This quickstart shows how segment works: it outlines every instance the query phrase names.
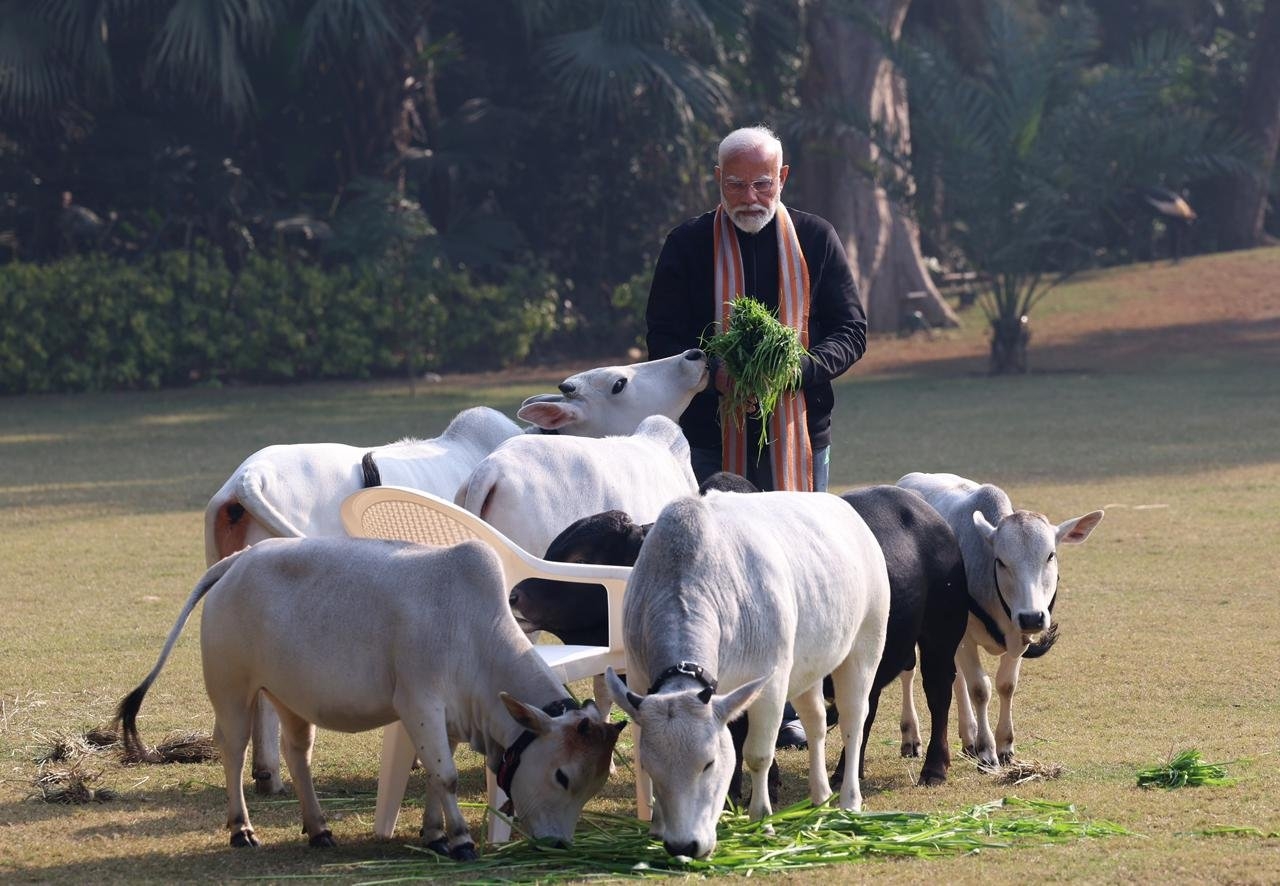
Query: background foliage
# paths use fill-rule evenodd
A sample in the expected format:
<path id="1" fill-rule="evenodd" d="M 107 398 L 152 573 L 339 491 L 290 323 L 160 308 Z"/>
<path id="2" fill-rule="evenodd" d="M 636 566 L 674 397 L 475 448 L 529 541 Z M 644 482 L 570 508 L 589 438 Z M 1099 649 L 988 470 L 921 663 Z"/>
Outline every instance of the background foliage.
<path id="1" fill-rule="evenodd" d="M 667 229 L 715 204 L 711 175 L 715 142 L 729 126 L 771 120 L 788 140 L 829 138 L 857 115 L 803 98 L 798 86 L 807 61 L 806 17 L 827 14 L 873 19 L 880 4 L 850 0 L 805 5 L 793 0 L 478 0 L 464 4 L 398 0 L 0 0 L 0 262 L 47 267 L 84 256 L 134 270 L 130 294 L 94 292 L 94 276 L 71 261 L 66 292 L 45 295 L 49 306 L 89 299 L 96 310 L 124 311 L 148 331 L 116 371 L 85 367 L 1 390 L 188 383 L 215 377 L 309 377 L 497 365 L 524 358 L 532 342 L 543 357 L 613 355 L 635 342 L 647 276 Z M 901 65 L 911 88 L 912 154 L 898 159 L 917 185 L 896 195 L 921 224 L 925 249 L 948 270 L 992 266 L 991 247 L 970 235 L 979 227 L 1024 229 L 1002 209 L 1026 205 L 1054 229 L 1053 245 L 1022 236 L 1008 253 L 1040 274 L 1151 257 L 1162 224 L 1133 193 L 1153 183 L 1188 194 L 1203 216 L 1191 232 L 1194 250 L 1218 249 L 1223 176 L 1263 176 L 1274 195 L 1272 168 L 1239 133 L 1261 24 L 1280 0 L 1164 0 L 1045 2 L 1041 0 L 908 0 L 903 45 L 951 65 L 957 83 L 1022 84 L 1006 98 L 1033 117 L 983 117 L 973 150 L 956 154 L 937 110 L 976 111 L 972 103 L 938 105 L 925 67 Z M 246 337 L 260 351 L 187 363 L 180 329 L 160 330 L 173 317 L 210 310 L 190 289 L 174 288 L 164 268 L 197 251 L 213 275 L 230 275 L 206 297 L 290 303 L 286 313 L 366 324 L 372 343 L 362 355 L 346 353 L 353 330 L 320 333 L 301 320 L 253 325 L 247 308 L 206 328 Z M 0 275 L 0 298 L 32 305 L 25 270 Z M 473 340 L 456 355 L 439 346 L 443 311 Z M 1001 207 L 965 200 L 966 187 L 998 182 Z M 61 322 L 49 318 L 5 337 L 26 339 Z M 1011 60 L 999 38 L 1016 31 L 1024 58 Z M 1045 76 L 1024 79 L 1017 64 L 1049 61 Z M 1017 162 L 990 150 L 1004 127 Z M 324 360 L 311 352 L 322 338 L 344 342 Z M 1237 166 L 1203 162 L 1224 145 Z M 0 361 L 27 364 L 30 356 L 5 352 Z M 1145 89 L 1142 105 L 1114 102 Z M 50 353 L 63 347 L 56 336 L 38 346 Z M 352 314 L 341 299 L 369 302 Z M 123 326 L 103 316 L 103 335 Z M 379 310 L 398 318 L 379 326 Z"/>

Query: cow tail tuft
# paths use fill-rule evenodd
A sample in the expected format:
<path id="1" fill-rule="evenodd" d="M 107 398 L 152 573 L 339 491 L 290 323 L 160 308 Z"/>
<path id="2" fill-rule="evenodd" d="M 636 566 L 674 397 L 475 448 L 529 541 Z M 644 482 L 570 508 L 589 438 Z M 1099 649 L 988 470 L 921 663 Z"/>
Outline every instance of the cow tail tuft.
<path id="1" fill-rule="evenodd" d="M 363 487 L 368 488 L 377 487 L 382 485 L 382 481 L 379 470 L 375 462 L 373 450 L 365 453 L 361 462 L 363 478 Z"/>
<path id="2" fill-rule="evenodd" d="M 160 755 L 155 751 L 146 747 L 137 732 L 137 716 L 143 700 L 153 681 L 150 675 L 122 700 L 117 710 L 116 721 L 121 727 L 121 738 L 124 750 L 122 759 L 127 763 L 155 763 L 162 762 Z"/>

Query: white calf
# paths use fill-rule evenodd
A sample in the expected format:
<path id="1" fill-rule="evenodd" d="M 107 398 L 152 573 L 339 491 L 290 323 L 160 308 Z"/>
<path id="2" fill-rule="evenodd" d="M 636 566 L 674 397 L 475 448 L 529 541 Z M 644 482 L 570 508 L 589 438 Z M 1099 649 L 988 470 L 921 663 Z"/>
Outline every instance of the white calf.
<path id="1" fill-rule="evenodd" d="M 1053 526 L 1043 514 L 1014 509 L 1007 494 L 994 485 L 981 485 L 953 474 L 909 473 L 896 484 L 920 494 L 940 513 L 955 533 L 964 560 L 970 596 L 973 601 L 966 635 L 957 650 L 955 691 L 960 737 L 965 749 L 987 765 L 1007 764 L 1014 756 L 1012 702 L 1023 658 L 1035 658 L 1048 652 L 1057 638 L 1057 626 L 1052 619 L 1058 584 L 1058 544 L 1082 544 L 1105 515 L 1101 509 Z M 995 681 L 1001 704 L 997 730 L 993 736 L 987 714 L 991 686 L 979 660 L 979 647 L 1000 658 Z M 910 685 L 909 677 L 904 680 L 904 690 Z"/>
<path id="2" fill-rule="evenodd" d="M 649 415 L 664 415 L 674 420 L 679 418 L 692 399 L 707 384 L 706 356 L 702 350 L 692 349 L 681 354 L 649 362 L 593 369 L 570 376 L 559 385 L 560 394 L 545 394 L 526 399 L 516 416 L 543 429 L 578 436 L 602 437 L 631 434 Z"/>
<path id="3" fill-rule="evenodd" d="M 509 609 L 500 563 L 492 549 L 476 541 L 443 550 L 408 544 L 352 539 L 282 539 L 265 541 L 218 563 L 200 580 L 186 602 L 150 675 L 120 703 L 125 749 L 135 756 L 146 755 L 135 725 L 138 710 L 196 604 L 207 595 L 200 631 L 205 684 L 216 715 L 214 734 L 224 763 L 232 846 L 258 846 L 245 806 L 242 779 L 252 712 L 262 690 L 281 714 L 286 757 L 303 814 L 303 828 L 313 846 L 334 845 L 311 782 L 310 764 L 316 726 L 354 733 L 402 721 L 428 774 L 422 837 L 430 848 L 457 858 L 474 858 L 474 847 L 458 805 L 453 749 L 463 740 L 482 753 L 513 800 L 514 809 L 532 835 L 570 843 L 583 804 L 601 789 L 610 771 L 612 750 L 622 726 L 606 724 L 592 702 L 579 711 L 517 625 Z"/>
<path id="4" fill-rule="evenodd" d="M 246 458 L 208 502 L 205 514 L 206 566 L 231 553 L 269 537 L 345 536 L 338 507 L 347 496 L 365 486 L 362 459 L 371 452 L 383 483 L 406 486 L 451 498 L 476 464 L 506 439 L 520 434 L 520 427 L 505 415 L 484 406 L 459 412 L 439 437 L 427 440 L 406 440 L 373 449 L 336 443 L 288 444 L 269 446 Z"/>
<path id="5" fill-rule="evenodd" d="M 638 723 L 638 759 L 653 781 L 654 811 L 651 829 L 672 855 L 707 857 L 716 846 L 716 826 L 736 760 L 726 724 L 745 710 L 750 714 L 743 757 L 752 782 L 751 817 L 756 820 L 771 812 L 766 781 L 785 700 L 791 699 L 809 736 L 809 795 L 814 804 L 825 802 L 832 791 L 826 774 L 823 676 L 832 674 L 844 747 L 857 759 L 873 678 L 884 647 L 890 595 L 884 554 L 864 520 L 840 498 L 823 493 L 770 492 L 751 495 L 711 492 L 704 497 L 681 498 L 664 508 L 646 537 L 628 584 L 623 613 L 630 692 L 610 670 L 606 679 L 616 702 Z M 861 809 L 858 766 L 848 765 L 840 794 L 841 808 Z"/>
<path id="6" fill-rule="evenodd" d="M 522 435 L 506 441 L 480 463 L 457 493 L 455 502 L 485 520 L 529 552 L 541 557 L 553 539 L 568 525 L 581 518 L 609 510 L 624 510 L 637 522 L 650 522 L 671 499 L 694 492 L 698 486 L 690 465 L 688 444 L 676 422 L 657 414 L 643 420 L 631 436 L 592 438 L 551 435 Z"/>

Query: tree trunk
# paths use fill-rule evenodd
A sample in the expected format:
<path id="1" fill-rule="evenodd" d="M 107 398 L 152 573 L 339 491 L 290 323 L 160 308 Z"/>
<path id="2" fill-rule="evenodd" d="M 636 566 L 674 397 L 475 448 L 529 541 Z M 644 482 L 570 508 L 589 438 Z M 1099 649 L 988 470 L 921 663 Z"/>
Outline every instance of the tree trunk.
<path id="1" fill-rule="evenodd" d="M 789 180 L 789 189 L 798 194 L 798 204 L 828 219 L 843 239 L 873 332 L 895 332 L 917 309 L 931 325 L 956 325 L 956 318 L 938 292 L 922 263 L 917 225 L 864 170 L 888 168 L 879 148 L 865 135 L 845 127 L 835 135 L 803 142 L 796 147 L 799 158 Z M 909 154 L 910 136 L 906 87 L 874 38 L 841 13 L 835 0 L 819 0 L 808 10 L 806 27 L 809 57 L 798 88 L 803 108 L 814 114 L 831 105 L 856 112 L 882 131 L 898 154 Z M 864 5 L 894 40 L 898 38 L 911 0 L 871 0 Z M 912 181 L 898 170 L 891 174 L 905 194 L 914 192 Z"/>
<path id="2" fill-rule="evenodd" d="M 1266 0 L 1257 28 L 1242 109 L 1242 127 L 1257 140 L 1261 150 L 1260 164 L 1255 177 L 1235 176 L 1226 182 L 1218 246 L 1227 249 L 1241 249 L 1260 245 L 1265 241 L 1264 224 L 1267 191 L 1280 142 L 1280 51 L 1280 0 Z"/>

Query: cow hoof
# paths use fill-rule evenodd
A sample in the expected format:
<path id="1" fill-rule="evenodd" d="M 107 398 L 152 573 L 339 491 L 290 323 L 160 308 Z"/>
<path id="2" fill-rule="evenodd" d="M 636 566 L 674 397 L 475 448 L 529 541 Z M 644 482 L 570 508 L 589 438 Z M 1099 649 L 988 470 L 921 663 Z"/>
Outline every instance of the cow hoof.
<path id="1" fill-rule="evenodd" d="M 467 842 L 456 846 L 448 851 L 448 855 L 458 861 L 473 861 L 478 859 L 475 845 L 471 842 Z"/>
<path id="2" fill-rule="evenodd" d="M 309 841 L 310 846 L 314 848 L 324 848 L 338 846 L 330 830 L 326 829 L 316 835 L 311 837 Z"/>
<path id="3" fill-rule="evenodd" d="M 917 758 L 921 756 L 921 746 L 919 742 L 902 741 L 900 748 L 900 755 L 905 758 Z"/>
<path id="4" fill-rule="evenodd" d="M 427 849 L 444 856 L 450 856 L 450 851 L 447 840 L 442 837 L 425 844 Z"/>
<path id="5" fill-rule="evenodd" d="M 230 845 L 235 848 L 255 848 L 261 846 L 260 842 L 251 830 L 242 830 L 231 835 L 230 840 Z"/>
<path id="6" fill-rule="evenodd" d="M 946 776 L 945 772 L 941 773 L 935 772 L 922 771 L 918 784 L 925 787 L 935 787 L 945 784 L 946 780 Z"/>
<path id="7" fill-rule="evenodd" d="M 999 766 L 1006 766 L 1012 763 L 1014 759 L 1014 755 L 1013 751 L 1006 751 L 1000 753 L 998 756 Z"/>

